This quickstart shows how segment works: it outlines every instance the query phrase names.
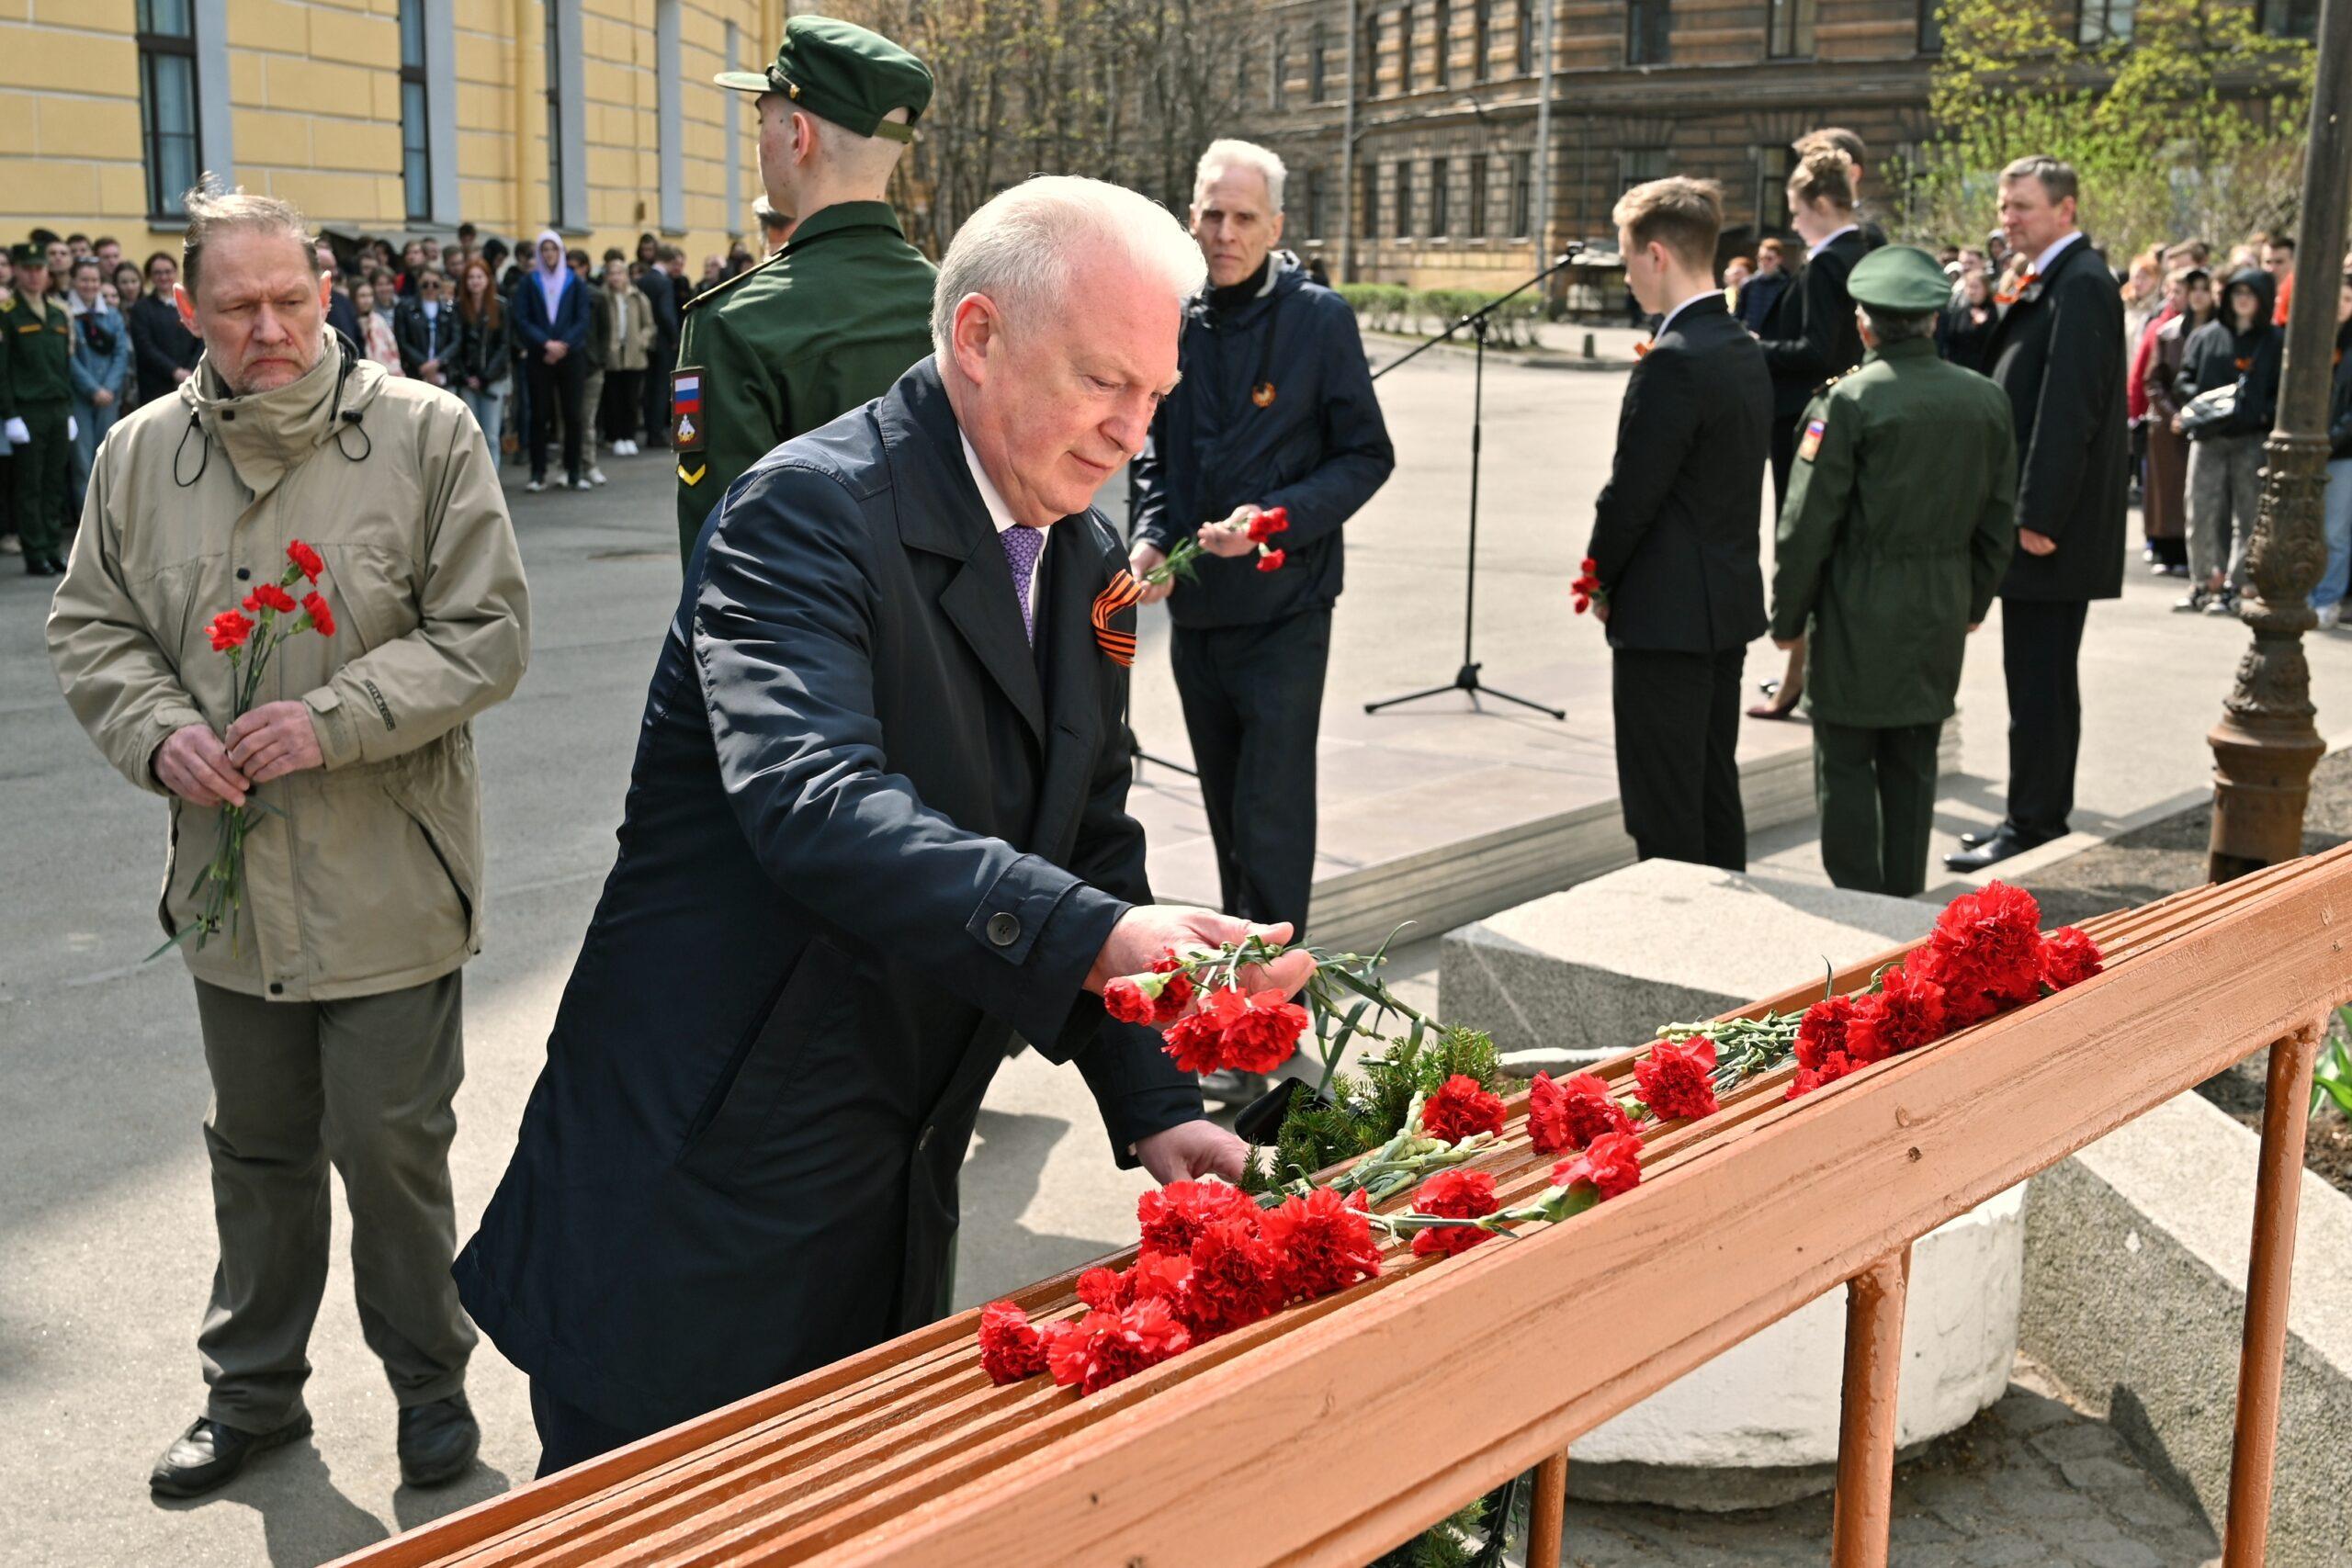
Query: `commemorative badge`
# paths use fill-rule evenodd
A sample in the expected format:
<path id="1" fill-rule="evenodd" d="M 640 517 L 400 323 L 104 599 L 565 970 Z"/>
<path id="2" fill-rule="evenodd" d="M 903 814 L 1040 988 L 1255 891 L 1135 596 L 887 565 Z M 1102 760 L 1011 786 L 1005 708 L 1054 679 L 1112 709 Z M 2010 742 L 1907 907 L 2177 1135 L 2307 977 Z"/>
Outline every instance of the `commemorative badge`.
<path id="1" fill-rule="evenodd" d="M 701 371 L 697 368 L 679 368 L 672 376 L 673 449 L 681 454 L 704 451 L 706 445 L 706 429 L 701 390 Z"/>

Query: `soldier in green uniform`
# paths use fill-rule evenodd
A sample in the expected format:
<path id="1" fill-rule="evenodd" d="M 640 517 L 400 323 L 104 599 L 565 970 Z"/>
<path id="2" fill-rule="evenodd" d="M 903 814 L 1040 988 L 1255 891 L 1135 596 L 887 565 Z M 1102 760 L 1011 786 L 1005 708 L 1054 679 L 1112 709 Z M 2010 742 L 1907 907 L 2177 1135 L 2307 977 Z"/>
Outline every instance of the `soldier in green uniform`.
<path id="1" fill-rule="evenodd" d="M 49 288 L 48 258 L 41 247 L 24 243 L 14 248 L 15 293 L 0 314 L 0 423 L 13 446 L 14 507 L 27 574 L 50 577 L 63 572 L 62 542 L 68 491 L 68 465 L 74 432 L 70 408 L 71 318 L 63 308 L 44 299 Z"/>
<path id="2" fill-rule="evenodd" d="M 689 558 L 704 521 L 734 479 L 774 447 L 882 394 L 933 347 L 928 326 L 935 269 L 905 239 L 886 194 L 890 174 L 933 91 L 931 73 L 916 57 L 866 28 L 827 17 L 796 15 L 768 71 L 720 73 L 718 85 L 758 96 L 762 179 L 773 208 L 799 218 L 788 244 L 755 267 L 693 299 L 686 307 L 673 382 L 672 437 L 677 464 L 677 512 L 682 558 Z"/>
<path id="3" fill-rule="evenodd" d="M 1849 282 L 1868 354 L 1860 366 L 1821 389 L 1804 413 L 1791 484 L 1778 526 L 1770 634 L 1784 649 L 1811 631 L 1804 695 L 1812 721 L 1824 866 L 1836 886 L 1908 897 L 1924 887 L 1940 728 L 1953 711 L 1966 637 L 1984 617 L 2015 545 L 2016 446 L 2008 400 L 1990 379 L 1939 359 L 1933 339 L 1939 310 L 1950 300 L 1950 282 L 1927 252 L 1890 245 L 1858 262 Z"/>

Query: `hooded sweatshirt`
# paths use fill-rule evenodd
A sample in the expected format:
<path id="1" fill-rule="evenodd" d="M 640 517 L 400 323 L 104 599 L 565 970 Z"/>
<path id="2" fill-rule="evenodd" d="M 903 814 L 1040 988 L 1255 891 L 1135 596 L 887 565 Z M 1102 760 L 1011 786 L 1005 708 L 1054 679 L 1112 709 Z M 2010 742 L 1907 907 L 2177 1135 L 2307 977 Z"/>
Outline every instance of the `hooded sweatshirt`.
<path id="1" fill-rule="evenodd" d="M 2271 321 L 2277 280 L 2260 267 L 2248 266 L 2232 275 L 2214 319 L 2189 337 L 2176 389 L 2183 406 L 2200 393 L 2235 383 L 2242 384 L 2236 410 L 2231 418 L 2192 433 L 2192 439 L 2267 434 L 2275 415 L 2283 355 L 2283 333 Z M 2258 304 L 2252 328 L 2240 332 L 2233 299 L 2241 289 L 2252 289 Z"/>
<path id="2" fill-rule="evenodd" d="M 552 229 L 542 231 L 534 246 L 534 283 L 540 288 L 546 305 L 548 319 L 551 321 L 557 319 L 564 288 L 572 279 L 563 251 L 561 237 Z M 557 245 L 558 253 L 557 261 L 551 269 L 545 261 L 544 248 L 549 242 Z"/>

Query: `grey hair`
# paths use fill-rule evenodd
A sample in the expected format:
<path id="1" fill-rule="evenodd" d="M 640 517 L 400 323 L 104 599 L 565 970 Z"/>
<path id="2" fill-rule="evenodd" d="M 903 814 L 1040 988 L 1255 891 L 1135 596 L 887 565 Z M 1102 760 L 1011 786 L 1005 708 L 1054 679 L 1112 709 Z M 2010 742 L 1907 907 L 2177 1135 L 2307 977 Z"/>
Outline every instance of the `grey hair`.
<path id="1" fill-rule="evenodd" d="M 1858 304 L 1855 309 L 1863 324 L 1883 345 L 1930 337 L 1935 332 L 1940 312 L 1936 310 L 1913 313 L 1879 312 Z"/>
<path id="2" fill-rule="evenodd" d="M 193 295 L 198 284 L 200 254 L 205 244 L 220 233 L 233 230 L 283 232 L 299 243 L 307 259 L 314 255 L 316 242 L 299 209 L 282 198 L 249 193 L 241 186 L 224 191 L 217 176 L 208 174 L 183 197 L 187 219 L 181 264 L 182 285 Z"/>
<path id="3" fill-rule="evenodd" d="M 1283 213 L 1287 168 L 1279 155 L 1260 145 L 1238 139 L 1221 139 L 1211 141 L 1196 166 L 1193 202 L 1197 206 L 1203 190 L 1219 173 L 1234 167 L 1259 173 L 1266 184 L 1271 214 Z"/>
<path id="4" fill-rule="evenodd" d="M 956 308 L 968 295 L 984 295 L 1007 313 L 1051 305 L 1070 288 L 1090 251 L 1112 246 L 1139 270 L 1165 284 L 1172 304 L 1189 298 L 1204 286 L 1207 270 L 1199 247 L 1170 213 L 1138 192 L 1094 179 L 1068 175 L 1037 175 L 1007 189 L 982 205 L 958 230 L 938 270 L 931 322 L 934 346 L 944 358 L 949 353 Z"/>

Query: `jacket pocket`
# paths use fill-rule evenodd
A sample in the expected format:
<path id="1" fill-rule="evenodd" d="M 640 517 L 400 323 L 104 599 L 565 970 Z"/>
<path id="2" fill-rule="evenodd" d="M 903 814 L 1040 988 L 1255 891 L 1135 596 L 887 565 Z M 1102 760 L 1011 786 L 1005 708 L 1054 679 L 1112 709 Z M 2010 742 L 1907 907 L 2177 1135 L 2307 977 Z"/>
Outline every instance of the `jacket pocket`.
<path id="1" fill-rule="evenodd" d="M 845 957 L 823 941 L 809 942 L 766 1012 L 741 1043 L 690 1127 L 678 1160 L 679 1169 L 714 1187 L 729 1187 L 745 1161 L 762 1145 L 812 1039 L 850 1014 L 854 975 Z"/>

